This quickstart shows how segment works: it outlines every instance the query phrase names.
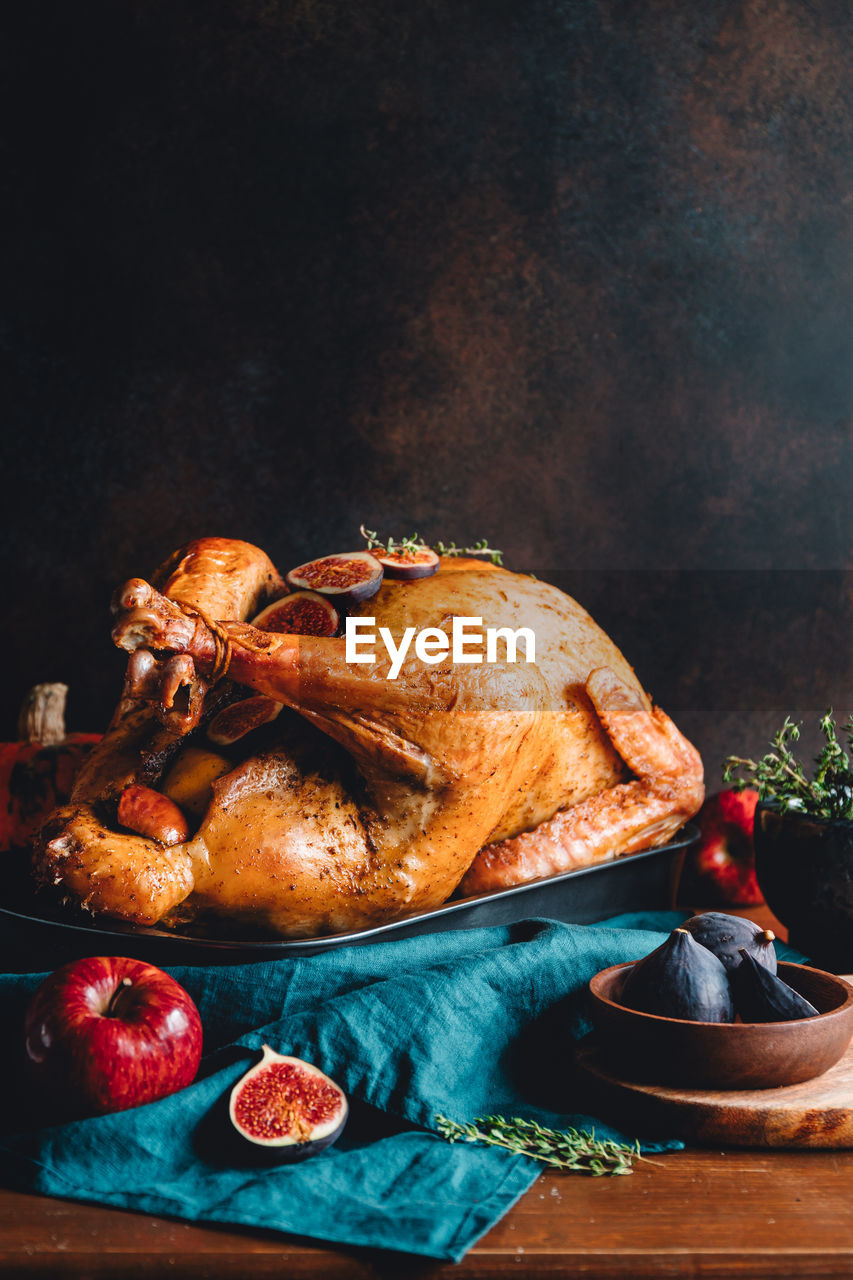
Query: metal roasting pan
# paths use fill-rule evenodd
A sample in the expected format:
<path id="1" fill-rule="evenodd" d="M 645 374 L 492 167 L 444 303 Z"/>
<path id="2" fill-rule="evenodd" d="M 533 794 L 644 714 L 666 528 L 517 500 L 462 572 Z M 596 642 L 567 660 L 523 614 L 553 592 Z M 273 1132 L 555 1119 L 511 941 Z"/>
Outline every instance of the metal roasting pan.
<path id="1" fill-rule="evenodd" d="M 510 924 L 529 918 L 545 918 L 570 923 L 589 923 L 628 911 L 667 909 L 672 907 L 685 849 L 699 837 L 695 825 L 687 825 L 665 846 L 502 890 L 450 901 L 434 909 L 368 929 L 308 939 L 256 939 L 201 936 L 98 920 L 51 905 L 24 885 L 0 909 L 0 961 L 6 971 L 40 972 L 84 955 L 121 954 L 146 960 L 159 965 L 188 965 L 250 963 L 285 957 L 303 958 L 326 951 L 446 931 Z"/>

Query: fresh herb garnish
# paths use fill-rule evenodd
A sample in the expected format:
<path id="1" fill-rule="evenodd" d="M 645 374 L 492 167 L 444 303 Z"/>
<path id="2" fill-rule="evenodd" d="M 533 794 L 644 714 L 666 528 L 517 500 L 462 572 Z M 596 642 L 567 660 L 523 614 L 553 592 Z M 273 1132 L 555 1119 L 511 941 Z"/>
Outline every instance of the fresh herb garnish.
<path id="1" fill-rule="evenodd" d="M 800 735 L 799 726 L 788 717 L 772 739 L 772 748 L 759 762 L 730 755 L 724 763 L 723 780 L 739 789 L 756 785 L 761 801 L 771 801 L 783 811 L 794 810 L 825 819 L 853 819 L 853 773 L 849 753 L 853 748 L 853 715 L 842 727 L 847 739 L 847 751 L 839 741 L 831 708 L 818 722 L 826 742 L 816 759 L 813 779 L 807 779 L 802 765 L 795 757 L 788 744 L 797 741 Z"/>
<path id="2" fill-rule="evenodd" d="M 594 1132 L 580 1131 L 572 1128 L 562 1131 L 546 1128 L 531 1120 L 493 1116 L 478 1118 L 469 1124 L 460 1124 L 438 1114 L 435 1118 L 440 1133 L 449 1142 L 460 1141 L 498 1146 L 515 1154 L 523 1154 L 556 1169 L 588 1173 L 594 1176 L 631 1174 L 633 1164 L 640 1156 L 639 1144 L 629 1146 L 610 1141 L 596 1140 Z"/>
<path id="3" fill-rule="evenodd" d="M 424 542 L 417 533 L 397 540 L 392 537 L 382 540 L 375 531 L 371 531 L 360 525 L 360 532 L 367 544 L 367 550 L 380 548 L 388 554 L 398 551 L 413 553 L 428 547 L 430 545 Z M 444 556 L 488 556 L 496 565 L 502 565 L 502 551 L 489 547 L 487 539 L 482 539 L 473 546 L 465 547 L 457 547 L 454 541 L 448 544 L 441 541 L 436 542 L 430 549 Z"/>

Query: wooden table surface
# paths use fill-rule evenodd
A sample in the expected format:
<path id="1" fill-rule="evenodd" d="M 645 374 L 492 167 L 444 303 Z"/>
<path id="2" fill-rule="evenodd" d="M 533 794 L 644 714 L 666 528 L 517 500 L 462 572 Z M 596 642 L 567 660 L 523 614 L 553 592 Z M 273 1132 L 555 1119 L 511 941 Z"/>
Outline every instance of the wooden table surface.
<path id="1" fill-rule="evenodd" d="M 630 1177 L 596 1178 L 545 1173 L 499 1224 L 457 1265 L 373 1251 L 334 1248 L 273 1233 L 198 1226 L 142 1215 L 0 1190 L 0 1274 L 52 1277 L 273 1277 L 365 1280 L 375 1277 L 495 1277 L 536 1275 L 597 1278 L 642 1277 L 853 1277 L 853 1151 L 782 1152 L 691 1148 L 638 1164 Z M 766 924 L 766 912 L 748 912 Z"/>

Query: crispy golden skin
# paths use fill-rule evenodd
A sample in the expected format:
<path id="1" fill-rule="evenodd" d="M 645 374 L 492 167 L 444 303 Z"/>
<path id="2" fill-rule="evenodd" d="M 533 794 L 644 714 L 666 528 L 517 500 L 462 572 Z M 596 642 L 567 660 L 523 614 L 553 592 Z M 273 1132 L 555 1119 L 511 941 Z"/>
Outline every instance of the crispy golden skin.
<path id="1" fill-rule="evenodd" d="M 229 679 L 289 706 L 275 722 L 277 742 L 260 752 L 247 739 L 243 759 L 214 783 L 212 800 L 193 839 L 166 851 L 175 866 L 173 878 L 161 864 L 147 901 L 138 870 L 122 875 L 120 854 L 110 859 L 108 884 L 92 840 L 89 854 L 76 817 L 58 836 L 55 820 L 36 860 L 42 876 L 59 882 L 95 909 L 148 923 L 176 906 L 259 923 L 282 936 L 309 936 L 368 926 L 438 905 L 461 884 L 467 894 L 500 887 L 664 842 L 699 807 L 704 793 L 699 755 L 647 697 L 620 651 L 576 602 L 547 584 L 472 560 L 453 560 L 432 577 L 408 582 L 384 581 L 379 594 L 358 609 L 399 639 L 406 627 L 449 629 L 454 616 L 481 618 L 483 626 L 534 629 L 537 663 L 508 662 L 502 645 L 495 663 L 426 665 L 410 651 L 396 680 L 386 680 L 389 663 L 381 647 L 372 666 L 347 663 L 344 641 L 265 633 L 246 625 L 251 608 L 224 613 L 216 604 L 214 564 L 178 595 L 166 576 L 163 593 L 137 579 L 117 594 L 116 642 L 132 654 L 153 653 L 140 684 L 146 698 L 172 696 L 177 661 L 190 680 L 209 681 L 229 641 Z M 112 794 L 125 785 L 141 733 L 114 733 Z M 190 608 L 203 595 L 203 614 L 222 624 L 212 629 Z M 62 840 L 74 836 L 74 859 L 62 855 Z M 87 864 L 102 887 L 95 894 L 84 870 Z M 143 714 L 131 698 L 127 724 Z"/>

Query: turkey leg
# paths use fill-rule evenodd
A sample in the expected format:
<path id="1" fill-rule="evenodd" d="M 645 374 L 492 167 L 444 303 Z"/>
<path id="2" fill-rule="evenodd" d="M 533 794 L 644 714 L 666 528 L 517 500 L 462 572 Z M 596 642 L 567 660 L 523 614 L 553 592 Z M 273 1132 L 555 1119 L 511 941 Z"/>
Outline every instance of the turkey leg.
<path id="1" fill-rule="evenodd" d="M 130 784 L 153 785 L 181 744 L 187 727 L 187 715 L 196 716 L 207 687 L 198 679 L 191 660 L 180 655 L 161 663 L 143 647 L 137 647 L 130 661 L 123 695 L 104 737 L 91 751 L 76 781 L 70 803 L 56 811 L 41 830 L 34 846 L 33 866 L 37 880 L 46 885 L 65 885 L 85 908 L 151 925 L 193 891 L 193 872 L 183 844 L 170 848 L 143 835 L 118 830 L 104 819 Z M 253 616 L 270 595 L 283 591 L 283 582 L 268 557 L 258 548 L 243 542 L 210 538 L 197 540 L 171 556 L 155 578 L 171 595 L 193 608 L 240 617 Z M 180 689 L 190 687 L 189 701 L 167 728 L 148 703 L 152 700 L 169 712 Z"/>
<path id="2" fill-rule="evenodd" d="M 113 608 L 117 616 L 112 634 L 115 644 L 135 656 L 141 651 L 175 655 L 160 665 L 165 687 L 177 655 L 208 679 L 227 648 L 227 672 L 232 679 L 293 708 L 344 745 L 358 763 L 369 782 L 380 772 L 386 792 L 388 775 L 435 788 L 442 780 L 442 768 L 417 739 L 423 739 L 425 723 L 458 703 L 458 691 L 447 688 L 419 663 L 408 663 L 397 680 L 386 680 L 384 664 L 364 665 L 346 662 L 344 639 L 308 637 L 262 631 L 243 623 L 205 619 L 188 613 L 144 581 L 135 578 L 117 592 Z M 149 685 L 148 694 L 160 700 L 166 695 L 155 680 Z"/>

